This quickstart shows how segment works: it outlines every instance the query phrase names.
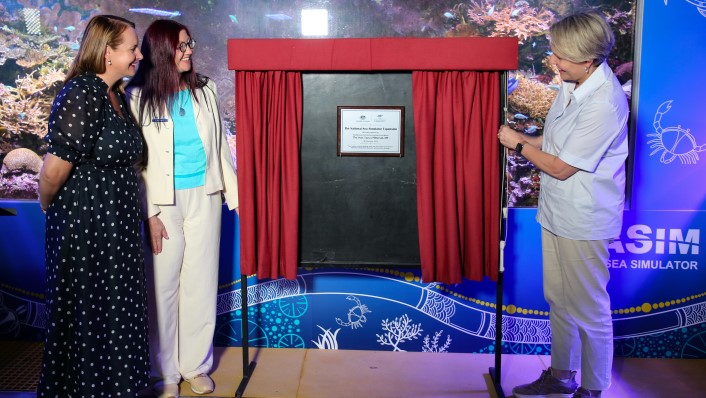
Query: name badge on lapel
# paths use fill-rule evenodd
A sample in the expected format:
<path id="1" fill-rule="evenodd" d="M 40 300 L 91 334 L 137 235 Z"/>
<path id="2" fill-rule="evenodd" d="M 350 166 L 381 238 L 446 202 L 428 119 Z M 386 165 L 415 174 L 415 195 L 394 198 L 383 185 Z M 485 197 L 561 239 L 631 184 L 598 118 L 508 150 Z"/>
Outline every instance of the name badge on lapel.
<path id="1" fill-rule="evenodd" d="M 167 118 L 159 117 L 157 118 L 153 118 L 152 121 L 154 123 L 164 123 L 168 122 L 168 120 Z"/>

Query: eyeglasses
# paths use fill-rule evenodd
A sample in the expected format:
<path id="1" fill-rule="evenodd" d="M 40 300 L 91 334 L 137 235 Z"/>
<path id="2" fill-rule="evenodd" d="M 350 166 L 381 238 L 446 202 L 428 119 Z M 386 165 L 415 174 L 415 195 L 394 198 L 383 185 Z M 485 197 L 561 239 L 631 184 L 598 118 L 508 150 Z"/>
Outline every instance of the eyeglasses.
<path id="1" fill-rule="evenodd" d="M 194 48 L 196 43 L 195 42 L 193 39 L 191 39 L 187 42 L 180 42 L 178 46 L 178 48 L 181 52 L 185 52 L 187 48 L 187 46 L 192 49 Z"/>

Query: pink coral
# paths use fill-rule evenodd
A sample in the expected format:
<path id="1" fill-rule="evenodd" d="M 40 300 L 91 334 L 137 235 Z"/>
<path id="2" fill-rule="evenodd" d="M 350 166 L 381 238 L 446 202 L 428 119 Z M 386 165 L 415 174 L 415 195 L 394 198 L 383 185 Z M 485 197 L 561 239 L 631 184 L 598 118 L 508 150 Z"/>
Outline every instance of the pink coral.
<path id="1" fill-rule="evenodd" d="M 468 5 L 467 17 L 476 24 L 487 29 L 492 30 L 489 34 L 490 37 L 518 37 L 520 44 L 532 36 L 545 35 L 554 19 L 554 14 L 550 11 L 546 9 L 539 11 L 531 7 L 525 2 L 517 2 L 521 4 L 517 7 L 509 6 L 503 6 L 499 4 L 491 5 L 487 2 L 482 4 L 475 0 Z"/>

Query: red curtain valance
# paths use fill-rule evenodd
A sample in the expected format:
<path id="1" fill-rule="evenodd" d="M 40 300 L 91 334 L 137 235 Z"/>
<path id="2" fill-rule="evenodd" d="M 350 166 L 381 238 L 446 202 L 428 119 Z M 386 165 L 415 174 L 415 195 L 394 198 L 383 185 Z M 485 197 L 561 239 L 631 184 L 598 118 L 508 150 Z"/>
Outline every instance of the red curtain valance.
<path id="1" fill-rule="evenodd" d="M 467 38 L 368 38 L 346 39 L 228 39 L 228 66 L 230 70 L 243 71 L 262 71 L 273 70 L 296 71 L 328 71 L 447 70 L 474 71 L 497 70 L 516 70 L 518 66 L 518 39 L 513 37 L 471 37 Z"/>

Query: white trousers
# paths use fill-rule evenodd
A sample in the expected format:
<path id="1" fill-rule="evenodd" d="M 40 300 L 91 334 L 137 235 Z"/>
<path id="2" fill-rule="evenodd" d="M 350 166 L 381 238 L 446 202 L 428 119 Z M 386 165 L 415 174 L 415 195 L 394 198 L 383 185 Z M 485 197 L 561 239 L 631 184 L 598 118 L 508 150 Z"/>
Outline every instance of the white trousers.
<path id="1" fill-rule="evenodd" d="M 550 322 L 552 334 L 551 361 L 553 368 L 561 370 L 581 370 L 581 386 L 591 390 L 605 390 L 610 386 L 613 355 L 613 329 L 610 305 L 610 298 L 606 290 L 610 275 L 607 267 L 609 240 L 584 241 L 567 239 L 555 235 L 543 228 L 542 233 L 543 271 L 544 295 L 550 306 Z"/>
<path id="2" fill-rule="evenodd" d="M 220 194 L 205 195 L 202 187 L 175 191 L 175 206 L 160 206 L 161 212 L 158 216 L 165 226 L 169 239 L 162 239 L 162 253 L 155 255 L 151 253 L 152 264 L 147 267 L 150 290 L 150 345 L 152 377 L 163 380 L 167 384 L 178 383 L 182 378 L 189 379 L 211 370 L 213 359 L 213 338 L 215 326 L 222 202 Z"/>

